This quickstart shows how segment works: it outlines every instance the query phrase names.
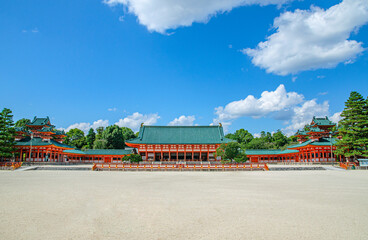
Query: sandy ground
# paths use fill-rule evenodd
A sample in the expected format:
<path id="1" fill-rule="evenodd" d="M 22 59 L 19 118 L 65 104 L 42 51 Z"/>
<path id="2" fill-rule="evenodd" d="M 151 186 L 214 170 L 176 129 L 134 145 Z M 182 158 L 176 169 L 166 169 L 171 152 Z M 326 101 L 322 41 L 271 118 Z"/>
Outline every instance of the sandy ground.
<path id="1" fill-rule="evenodd" d="M 337 239 L 368 239 L 368 171 L 296 171 L 274 172 L 103 172 L 81 171 L 26 171 L 22 172 L 0 171 L 0 239 L 166 239 Z"/>

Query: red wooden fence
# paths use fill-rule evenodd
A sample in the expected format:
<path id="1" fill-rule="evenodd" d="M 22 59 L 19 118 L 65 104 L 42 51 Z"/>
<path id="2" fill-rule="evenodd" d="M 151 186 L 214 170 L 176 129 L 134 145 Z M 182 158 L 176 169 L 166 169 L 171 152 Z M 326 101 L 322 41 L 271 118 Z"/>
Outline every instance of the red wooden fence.
<path id="1" fill-rule="evenodd" d="M 113 169 L 122 170 L 147 170 L 145 171 L 154 170 L 177 170 L 181 171 L 190 170 L 249 170 L 262 170 L 269 171 L 267 164 L 199 164 L 141 164 L 127 164 L 99 163 L 95 163 L 92 168 L 92 170 L 115 170 Z"/>
<path id="2" fill-rule="evenodd" d="M 0 162 L 0 167 L 10 168 L 14 169 L 13 170 L 18 168 L 22 166 L 22 162 Z"/>

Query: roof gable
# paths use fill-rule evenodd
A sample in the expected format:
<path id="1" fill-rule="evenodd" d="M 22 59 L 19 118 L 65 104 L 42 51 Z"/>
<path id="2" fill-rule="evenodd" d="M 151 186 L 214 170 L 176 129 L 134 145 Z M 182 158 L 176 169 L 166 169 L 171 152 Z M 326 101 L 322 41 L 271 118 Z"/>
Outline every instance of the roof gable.
<path id="1" fill-rule="evenodd" d="M 40 126 L 47 125 L 51 126 L 51 123 L 49 117 L 43 118 L 37 118 L 37 116 L 35 116 L 32 122 L 27 124 L 27 125 L 32 126 Z"/>
<path id="2" fill-rule="evenodd" d="M 336 125 L 336 124 L 329 120 L 327 116 L 323 117 L 325 118 L 319 118 L 313 117 L 312 121 L 312 125 L 323 126 L 332 126 Z"/>

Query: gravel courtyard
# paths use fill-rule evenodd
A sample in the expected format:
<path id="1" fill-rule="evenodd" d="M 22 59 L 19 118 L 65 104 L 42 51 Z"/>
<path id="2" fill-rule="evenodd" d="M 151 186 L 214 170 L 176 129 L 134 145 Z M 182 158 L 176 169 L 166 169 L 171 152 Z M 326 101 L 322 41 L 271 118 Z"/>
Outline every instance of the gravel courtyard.
<path id="1" fill-rule="evenodd" d="M 368 171 L 287 171 L 265 172 L 103 172 L 81 171 L 0 171 L 0 239 L 172 239 L 344 239 L 368 239 Z"/>

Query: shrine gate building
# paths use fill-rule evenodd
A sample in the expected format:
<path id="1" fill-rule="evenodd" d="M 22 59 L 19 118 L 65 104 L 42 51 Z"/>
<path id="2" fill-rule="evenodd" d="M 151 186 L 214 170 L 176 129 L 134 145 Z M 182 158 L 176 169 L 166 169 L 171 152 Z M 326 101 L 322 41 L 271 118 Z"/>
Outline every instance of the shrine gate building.
<path id="1" fill-rule="evenodd" d="M 217 148 L 223 143 L 227 143 L 233 141 L 224 137 L 223 127 L 221 125 L 217 126 L 146 126 L 142 125 L 140 129 L 138 138 L 126 141 L 126 145 L 137 149 L 137 151 L 142 157 L 144 161 L 211 161 L 220 160 L 215 158 L 214 154 Z"/>

